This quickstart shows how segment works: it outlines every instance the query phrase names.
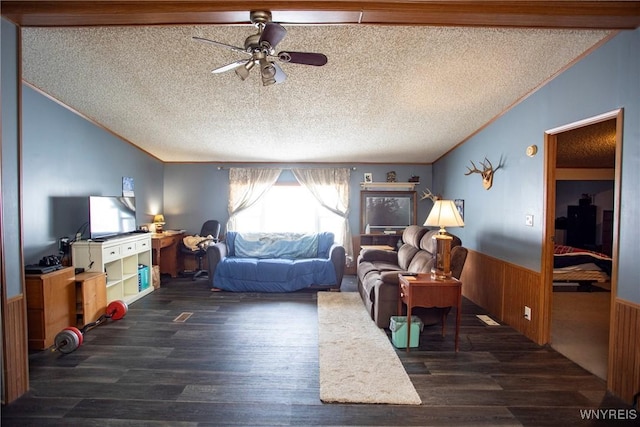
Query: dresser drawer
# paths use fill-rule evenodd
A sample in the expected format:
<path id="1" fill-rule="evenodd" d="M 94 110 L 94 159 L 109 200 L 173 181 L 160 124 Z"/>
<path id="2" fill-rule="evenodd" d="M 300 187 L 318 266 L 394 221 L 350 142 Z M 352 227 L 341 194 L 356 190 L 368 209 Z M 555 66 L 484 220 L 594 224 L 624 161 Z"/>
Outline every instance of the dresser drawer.
<path id="1" fill-rule="evenodd" d="M 136 246 L 136 251 L 138 252 L 148 251 L 151 245 L 150 241 L 147 239 L 144 240 L 135 242 Z"/>
<path id="2" fill-rule="evenodd" d="M 113 245 L 115 246 L 103 247 L 103 263 L 107 263 L 118 259 L 121 257 L 121 246 L 119 245 Z"/>
<path id="3" fill-rule="evenodd" d="M 128 243 L 123 243 L 121 246 L 121 252 L 122 256 L 126 256 L 137 253 L 136 252 L 136 242 L 126 242 Z"/>

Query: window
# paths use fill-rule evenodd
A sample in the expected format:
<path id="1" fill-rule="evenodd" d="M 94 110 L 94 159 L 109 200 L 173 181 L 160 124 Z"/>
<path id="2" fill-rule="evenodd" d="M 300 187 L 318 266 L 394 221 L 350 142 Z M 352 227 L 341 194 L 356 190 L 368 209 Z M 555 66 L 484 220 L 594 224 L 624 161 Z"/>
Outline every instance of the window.
<path id="1" fill-rule="evenodd" d="M 308 233 L 324 231 L 329 231 L 334 233 L 335 242 L 342 242 L 342 218 L 321 206 L 309 191 L 304 186 L 292 184 L 280 185 L 276 184 L 269 189 L 265 195 L 252 206 L 238 214 L 236 220 L 236 230 L 242 232 L 287 232 Z"/>

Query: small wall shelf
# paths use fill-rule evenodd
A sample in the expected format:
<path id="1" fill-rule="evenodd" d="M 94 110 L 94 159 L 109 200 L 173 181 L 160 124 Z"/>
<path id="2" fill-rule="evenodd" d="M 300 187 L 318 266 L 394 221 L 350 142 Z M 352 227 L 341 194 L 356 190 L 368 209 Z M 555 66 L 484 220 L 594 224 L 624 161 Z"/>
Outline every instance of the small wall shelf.
<path id="1" fill-rule="evenodd" d="M 361 182 L 360 184 L 362 189 L 366 190 L 373 189 L 387 189 L 392 190 L 405 189 L 412 192 L 415 188 L 415 186 L 421 184 L 418 182 Z"/>

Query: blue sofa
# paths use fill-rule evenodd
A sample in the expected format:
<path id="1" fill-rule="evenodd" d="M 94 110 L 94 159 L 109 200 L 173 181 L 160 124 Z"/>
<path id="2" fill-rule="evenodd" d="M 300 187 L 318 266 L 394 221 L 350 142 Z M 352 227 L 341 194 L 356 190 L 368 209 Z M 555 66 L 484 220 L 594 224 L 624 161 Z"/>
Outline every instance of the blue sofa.
<path id="1" fill-rule="evenodd" d="M 344 273 L 345 261 L 345 248 L 335 243 L 333 233 L 327 232 L 308 234 L 284 233 L 240 233 L 231 231 L 226 234 L 225 240 L 209 247 L 207 254 L 209 278 L 212 287 L 228 291 L 241 292 L 291 292 L 310 287 L 326 288 L 339 290 Z"/>

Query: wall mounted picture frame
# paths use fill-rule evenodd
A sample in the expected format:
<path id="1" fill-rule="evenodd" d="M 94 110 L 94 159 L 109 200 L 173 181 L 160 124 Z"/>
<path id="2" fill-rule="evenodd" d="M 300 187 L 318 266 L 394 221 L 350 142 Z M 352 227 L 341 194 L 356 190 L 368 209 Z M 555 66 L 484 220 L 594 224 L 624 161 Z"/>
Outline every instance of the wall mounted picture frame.
<path id="1" fill-rule="evenodd" d="M 367 183 L 372 183 L 373 181 L 373 176 L 371 172 L 368 172 L 364 173 L 364 182 Z"/>
<path id="2" fill-rule="evenodd" d="M 454 205 L 455 205 L 463 221 L 464 221 L 464 200 L 462 199 L 455 199 L 454 201 Z"/>
<path id="3" fill-rule="evenodd" d="M 134 181 L 133 177 L 129 177 L 123 176 L 122 179 L 122 193 L 123 197 L 133 197 L 135 196 L 134 191 Z"/>

